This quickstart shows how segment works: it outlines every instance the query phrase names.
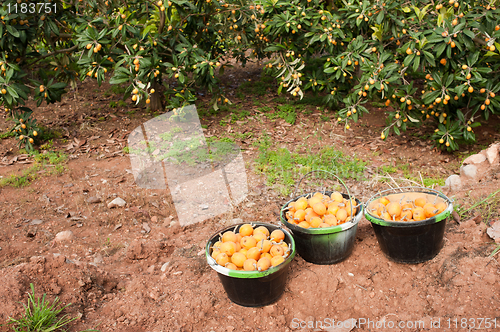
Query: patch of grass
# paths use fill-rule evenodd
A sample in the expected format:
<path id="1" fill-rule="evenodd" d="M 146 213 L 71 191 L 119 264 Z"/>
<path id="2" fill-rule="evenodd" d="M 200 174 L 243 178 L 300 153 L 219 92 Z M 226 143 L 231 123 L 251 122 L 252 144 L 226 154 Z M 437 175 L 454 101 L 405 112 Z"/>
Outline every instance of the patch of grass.
<path id="1" fill-rule="evenodd" d="M 223 160 L 227 160 L 236 152 L 233 138 L 227 137 L 215 138 L 217 137 L 210 137 L 206 139 L 206 144 L 200 144 L 199 138 L 195 138 L 182 141 L 174 141 L 167 152 L 157 158 L 161 160 L 168 160 L 168 161 L 179 165 L 184 163 L 191 166 L 201 163 L 222 161 Z M 151 146 L 149 150 L 155 149 L 157 147 Z"/>
<path id="2" fill-rule="evenodd" d="M 259 144 L 259 155 L 256 161 L 255 166 L 256 171 L 265 175 L 267 180 L 268 185 L 277 187 L 281 194 L 285 195 L 289 195 L 299 179 L 307 173 L 313 170 L 325 170 L 333 173 L 343 179 L 353 179 L 360 180 L 364 179 L 363 173 L 364 168 L 367 163 L 359 159 L 347 156 L 332 147 L 325 147 L 318 151 L 307 150 L 305 154 L 301 154 L 292 152 L 285 148 L 274 148 L 271 139 L 265 135 Z"/>
<path id="3" fill-rule="evenodd" d="M 235 138 L 233 139 L 243 140 L 247 139 L 253 136 L 253 133 L 249 132 L 245 132 L 247 133 L 234 133 L 230 135 L 233 137 Z"/>
<path id="4" fill-rule="evenodd" d="M 330 117 L 329 117 L 325 115 L 321 114 L 320 116 L 320 120 L 324 122 L 326 122 L 330 121 Z"/>
<path id="5" fill-rule="evenodd" d="M 261 106 L 263 107 L 259 107 L 257 110 L 262 113 L 268 113 L 272 111 L 273 109 L 271 107 L 267 106 Z"/>
<path id="6" fill-rule="evenodd" d="M 15 133 L 13 132 L 3 132 L 5 133 L 0 133 L 0 139 L 10 138 L 11 137 L 15 137 Z"/>
<path id="7" fill-rule="evenodd" d="M 26 186 L 30 184 L 41 175 L 37 172 L 44 171 L 44 175 L 55 175 L 63 173 L 65 170 L 65 163 L 69 157 L 65 154 L 60 152 L 50 152 L 43 154 L 36 152 L 34 155 L 34 165 L 26 169 L 19 175 L 12 174 L 4 178 L 0 179 L 0 187 L 10 186 L 18 188 Z"/>
<path id="8" fill-rule="evenodd" d="M 112 85 L 110 90 L 116 95 L 123 95 L 125 93 L 126 89 L 126 88 L 119 85 Z"/>
<path id="9" fill-rule="evenodd" d="M 287 98 L 283 96 L 279 97 L 275 98 L 274 97 L 273 102 L 281 104 L 283 104 L 287 103 Z"/>
<path id="10" fill-rule="evenodd" d="M 311 95 L 307 95 L 302 98 L 303 99 L 298 99 L 293 101 L 293 104 L 298 105 L 306 105 L 319 106 L 324 107 L 324 104 L 321 97 L 320 99 L 318 96 Z"/>
<path id="11" fill-rule="evenodd" d="M 112 108 L 116 108 L 117 106 L 117 102 L 115 101 L 110 101 L 109 103 L 109 107 Z"/>
<path id="12" fill-rule="evenodd" d="M 498 190 L 485 197 L 474 198 L 469 195 L 464 199 L 464 203 L 460 204 L 455 204 L 454 208 L 459 215 L 461 220 L 466 220 L 475 216 L 479 214 L 482 218 L 482 222 L 488 225 L 491 220 L 499 219 L 500 215 L 500 190 Z M 500 245 L 497 245 L 493 250 L 489 256 L 489 257 L 493 257 L 500 249 Z"/>
<path id="13" fill-rule="evenodd" d="M 295 124 L 297 113 L 295 107 L 295 106 L 289 104 L 285 104 L 283 105 L 279 105 L 277 106 L 277 110 L 274 112 L 270 112 L 273 110 L 269 107 L 265 106 L 258 109 L 260 111 L 268 118 L 271 120 L 274 120 L 280 118 L 291 124 Z"/>
<path id="14" fill-rule="evenodd" d="M 119 100 L 117 104 L 119 107 L 126 107 L 127 105 L 127 103 L 125 101 L 121 100 Z"/>
<path id="15" fill-rule="evenodd" d="M 269 89 L 273 86 L 274 82 L 274 78 L 263 73 L 258 81 L 246 81 L 241 84 L 238 88 L 236 94 L 238 98 L 242 99 L 246 98 L 248 94 L 256 95 L 261 97 L 267 95 Z"/>
<path id="16" fill-rule="evenodd" d="M 44 127 L 40 127 L 40 131 L 39 136 L 42 141 L 48 141 L 54 139 L 58 139 L 62 137 L 62 132 L 56 129 L 48 128 Z"/>
<path id="17" fill-rule="evenodd" d="M 490 220 L 499 216 L 500 202 L 500 189 L 483 198 L 474 198 L 469 195 L 465 204 L 461 205 L 457 205 L 457 211 L 461 219 L 465 218 L 469 218 L 479 214 L 483 217 L 483 222 L 487 223 Z M 467 209 L 462 205 L 470 205 Z"/>
<path id="18" fill-rule="evenodd" d="M 431 188 L 435 186 L 444 186 L 445 179 L 440 177 L 434 176 L 422 176 L 422 178 L 411 173 L 408 164 L 398 164 L 398 166 L 391 166 L 385 165 L 380 167 L 381 175 L 387 174 L 391 175 L 392 174 L 398 174 L 402 172 L 402 177 L 407 180 L 415 182 L 422 186 Z M 384 179 L 383 182 L 387 182 Z"/>
<path id="19" fill-rule="evenodd" d="M 278 108 L 279 109 L 278 113 L 278 117 L 282 118 L 283 119 L 288 123 L 293 124 L 291 125 L 295 124 L 297 114 L 294 106 L 287 104 L 283 105 L 279 105 Z"/>
<path id="20" fill-rule="evenodd" d="M 251 112 L 250 111 L 238 109 L 239 110 L 235 110 L 231 115 L 231 122 L 233 123 L 237 121 L 242 121 L 247 119 L 251 114 Z"/>
<path id="21" fill-rule="evenodd" d="M 16 319 L 9 317 L 8 325 L 16 332 L 48 332 L 61 330 L 66 325 L 79 318 L 78 316 L 71 318 L 68 314 L 60 316 L 63 310 L 70 306 L 71 303 L 64 306 L 60 305 L 58 296 L 52 303 L 46 299 L 46 294 L 44 293 L 42 297 L 35 297 L 34 285 L 30 283 L 31 291 L 28 295 L 27 305 L 23 304 L 24 308 L 24 313 L 20 319 Z M 87 332 L 98 330 L 86 330 Z"/>
<path id="22" fill-rule="evenodd" d="M 46 143 L 45 143 L 40 146 L 40 150 L 48 150 L 52 148 L 53 146 L 53 140 L 51 139 Z"/>

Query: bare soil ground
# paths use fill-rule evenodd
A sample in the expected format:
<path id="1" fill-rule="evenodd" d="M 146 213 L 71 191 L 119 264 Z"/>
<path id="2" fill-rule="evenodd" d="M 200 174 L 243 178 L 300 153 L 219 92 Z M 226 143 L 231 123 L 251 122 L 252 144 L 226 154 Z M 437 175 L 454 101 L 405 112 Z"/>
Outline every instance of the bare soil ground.
<path id="1" fill-rule="evenodd" d="M 463 156 L 480 150 L 498 138 L 498 118 L 492 119 L 487 126 L 478 127 L 478 145 L 465 147 L 459 154 L 440 153 L 425 137 L 433 128 L 413 129 L 399 137 L 390 136 L 385 142 L 377 138 L 385 122 L 377 108 L 346 132 L 336 123 L 334 115 L 314 106 L 306 106 L 307 113 L 299 113 L 294 125 L 264 117 L 250 100 L 234 98 L 236 88 L 245 81 L 259 79 L 260 70 L 250 67 L 229 70 L 225 81 L 228 93 L 241 108 L 250 112 L 251 121 L 240 120 L 231 124 L 220 123 L 229 113 L 202 116 L 201 122 L 206 128 L 205 135 L 221 137 L 231 133 L 253 133 L 237 141 L 243 152 L 248 180 L 249 196 L 233 210 L 203 222 L 184 227 L 176 223 L 176 214 L 169 190 L 142 189 L 135 184 L 128 155 L 122 153 L 130 131 L 154 116 L 131 104 L 110 108 L 110 102 L 120 100 L 119 96 L 103 93 L 111 88 L 107 84 L 99 88 L 92 82 L 81 83 L 77 93 L 67 95 L 60 104 L 40 107 L 35 113 L 40 123 L 61 133 L 61 137 L 54 140 L 53 149 L 66 151 L 70 156 L 63 174 L 43 176 L 51 170 L 40 171 L 40 177 L 28 186 L 20 188 L 4 187 L 0 189 L 0 324 L 21 315 L 32 282 L 38 295 L 46 293 L 49 299 L 60 298 L 63 304 L 73 304 L 64 312 L 80 318 L 70 325 L 70 331 L 96 328 L 101 331 L 141 332 L 192 331 L 338 331 L 330 327 L 332 321 L 359 320 L 353 331 L 389 330 L 394 331 L 466 331 L 477 328 L 487 331 L 500 330 L 499 255 L 488 257 L 496 246 L 485 232 L 489 220 L 478 218 L 457 221 L 448 219 L 443 248 L 437 257 L 425 263 L 408 265 L 393 262 L 382 254 L 370 224 L 364 217 L 359 225 L 353 254 L 341 263 L 330 265 L 316 265 L 306 262 L 298 255 L 291 264 L 284 294 L 275 304 L 260 309 L 237 306 L 228 299 L 216 273 L 206 263 L 204 248 L 209 237 L 224 226 L 239 222 L 262 221 L 277 224 L 279 210 L 286 200 L 275 188 L 267 186 L 265 178 L 253 170 L 258 151 L 254 144 L 266 131 L 277 145 L 294 149 L 300 144 L 334 145 L 345 153 L 371 162 L 364 171 L 368 181 L 347 183 L 357 197 L 364 201 L 388 184 L 381 182 L 381 167 L 407 164 L 414 175 L 446 177 L 458 171 Z M 32 164 L 17 151 L 14 138 L 0 142 L 0 177 L 18 174 Z M 467 206 L 499 188 L 500 181 L 493 177 L 453 195 L 457 203 Z M 109 209 L 107 203 L 119 196 L 127 202 L 126 207 Z M 257 98 L 267 105 L 273 105 L 274 92 L 268 91 L 266 95 Z M 56 233 L 71 230 L 74 236 L 68 240 L 55 240 Z M 208 97 L 200 96 L 198 109 L 207 108 Z M 496 327 L 487 328 L 485 319 L 496 320 Z M 2 129 L 10 125 L 3 116 L 0 123 Z M 497 218 L 500 213 L 497 206 L 491 215 Z M 402 171 L 398 170 L 391 177 L 397 178 Z M 4 325 L 0 331 L 9 331 Z"/>

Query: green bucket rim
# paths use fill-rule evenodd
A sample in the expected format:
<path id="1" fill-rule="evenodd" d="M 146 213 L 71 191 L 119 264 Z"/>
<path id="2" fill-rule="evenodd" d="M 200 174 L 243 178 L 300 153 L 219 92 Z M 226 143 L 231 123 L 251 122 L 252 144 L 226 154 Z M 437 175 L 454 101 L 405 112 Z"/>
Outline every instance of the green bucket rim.
<path id="1" fill-rule="evenodd" d="M 413 227 L 427 225 L 437 223 L 448 218 L 452 214 L 453 210 L 453 200 L 448 197 L 441 192 L 433 189 L 422 187 L 400 187 L 402 188 L 397 188 L 385 190 L 374 195 L 365 203 L 365 207 L 369 206 L 370 203 L 379 198 L 388 194 L 383 194 L 390 191 L 393 195 L 400 192 L 393 192 L 396 190 L 412 189 L 413 190 L 408 192 L 417 192 L 421 193 L 437 195 L 441 198 L 445 200 L 448 204 L 447 208 L 439 214 L 430 218 L 425 219 L 421 221 L 406 222 L 396 221 L 387 221 L 378 217 L 373 216 L 369 213 L 367 208 L 365 208 L 364 213 L 365 218 L 371 223 L 383 226 L 398 227 Z"/>
<path id="2" fill-rule="evenodd" d="M 217 272 L 223 275 L 236 278 L 245 279 L 261 278 L 274 273 L 284 268 L 292 261 L 295 256 L 296 252 L 295 242 L 291 234 L 285 229 L 278 225 L 260 222 L 247 222 L 247 223 L 241 223 L 229 226 L 220 230 L 211 236 L 205 247 L 205 252 L 207 263 Z M 211 257 L 210 252 L 210 245 L 213 239 L 221 233 L 234 228 L 235 230 L 242 226 L 242 225 L 249 223 L 258 226 L 272 226 L 283 231 L 285 234 L 285 239 L 288 238 L 292 251 L 282 263 L 275 267 L 271 267 L 265 271 L 255 271 L 233 270 L 222 266 L 217 263 L 214 258 Z"/>

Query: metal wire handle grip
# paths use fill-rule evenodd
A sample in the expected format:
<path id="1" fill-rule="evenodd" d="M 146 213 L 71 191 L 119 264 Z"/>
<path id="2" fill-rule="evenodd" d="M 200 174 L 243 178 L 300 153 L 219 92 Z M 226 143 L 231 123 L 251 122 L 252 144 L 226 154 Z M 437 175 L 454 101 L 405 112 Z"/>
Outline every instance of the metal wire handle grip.
<path id="1" fill-rule="evenodd" d="M 300 186 L 301 182 L 309 175 L 316 172 L 323 172 L 328 174 L 334 177 L 343 185 L 346 190 L 350 200 L 351 203 L 352 201 L 352 196 L 346 184 L 336 175 L 328 171 L 319 169 L 317 170 L 313 170 L 307 173 L 303 176 L 302 177 L 295 188 L 292 199 L 296 197 L 297 190 Z M 350 204 L 351 208 L 351 218 L 353 218 L 353 205 L 352 203 Z M 358 205 L 357 204 L 354 208 L 358 207 Z M 348 221 L 351 222 L 353 221 Z"/>

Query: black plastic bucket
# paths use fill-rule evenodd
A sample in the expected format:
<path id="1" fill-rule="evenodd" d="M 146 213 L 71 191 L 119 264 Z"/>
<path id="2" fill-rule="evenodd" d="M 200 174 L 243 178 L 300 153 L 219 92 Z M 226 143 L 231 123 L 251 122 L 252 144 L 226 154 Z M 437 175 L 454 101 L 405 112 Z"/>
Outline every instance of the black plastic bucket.
<path id="1" fill-rule="evenodd" d="M 448 205 L 444 211 L 433 217 L 421 221 L 405 222 L 396 221 L 392 222 L 386 221 L 372 215 L 365 208 L 365 218 L 370 221 L 373 228 L 380 247 L 385 256 L 394 261 L 400 263 L 408 263 L 412 264 L 424 262 L 432 259 L 438 254 L 443 246 L 443 240 L 446 223 L 447 218 L 451 215 L 453 208 L 452 200 L 440 192 L 425 188 L 401 188 L 402 190 L 411 189 L 411 192 L 417 192 L 437 196 L 444 200 Z M 381 194 L 367 201 L 366 206 L 377 199 L 388 194 Z"/>
<path id="2" fill-rule="evenodd" d="M 247 307 L 260 307 L 272 304 L 280 298 L 284 291 L 288 273 L 289 266 L 295 255 L 295 242 L 289 232 L 275 225 L 264 223 L 252 222 L 252 225 L 259 226 L 266 226 L 270 233 L 276 229 L 281 229 L 285 234 L 285 242 L 289 244 L 291 251 L 285 261 L 276 267 L 272 267 L 265 271 L 248 271 L 232 270 L 217 264 L 215 260 L 211 256 L 213 244 L 219 239 L 220 235 L 226 231 L 231 230 L 237 232 L 242 224 L 232 225 L 221 230 L 211 237 L 206 246 L 206 258 L 209 265 L 216 271 L 229 299 L 236 304 Z"/>
<path id="3" fill-rule="evenodd" d="M 353 251 L 358 224 L 363 215 L 363 206 L 357 198 L 356 201 L 358 210 L 354 217 L 348 222 L 335 226 L 324 228 L 303 228 L 297 225 L 289 223 L 285 216 L 289 203 L 293 202 L 301 197 L 310 195 L 312 194 L 305 194 L 296 197 L 285 204 L 281 210 L 280 215 L 280 219 L 285 226 L 290 229 L 296 243 L 297 249 L 297 253 L 305 260 L 311 263 L 324 265 L 337 263 L 347 258 Z M 327 191 L 322 193 L 331 195 L 332 191 Z M 349 199 L 349 195 L 342 194 L 344 198 Z"/>

